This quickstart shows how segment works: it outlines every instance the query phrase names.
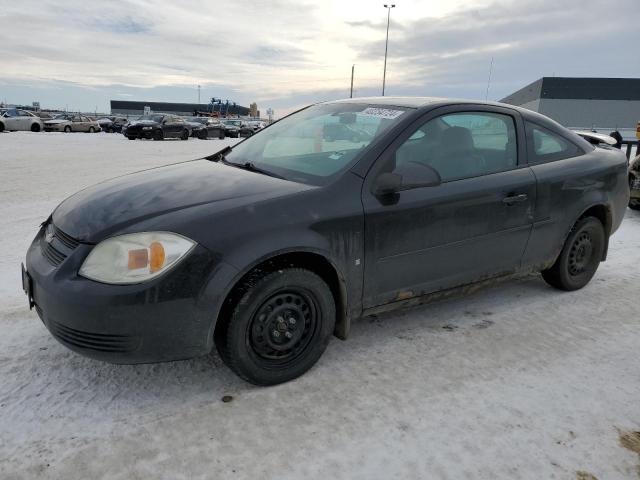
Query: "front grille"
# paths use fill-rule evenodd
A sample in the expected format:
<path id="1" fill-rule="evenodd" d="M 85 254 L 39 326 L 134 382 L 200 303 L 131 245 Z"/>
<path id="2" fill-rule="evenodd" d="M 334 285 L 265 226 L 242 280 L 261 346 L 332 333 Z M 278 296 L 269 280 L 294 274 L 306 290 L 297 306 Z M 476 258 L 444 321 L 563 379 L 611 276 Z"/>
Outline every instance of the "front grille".
<path id="1" fill-rule="evenodd" d="M 59 266 L 75 248 L 77 248 L 80 242 L 50 223 L 44 229 L 40 240 L 41 248 L 44 257 L 54 266 Z M 49 242 L 46 241 L 47 230 L 51 228 L 52 230 L 53 236 Z"/>
<path id="2" fill-rule="evenodd" d="M 86 332 L 71 328 L 54 321 L 49 321 L 49 328 L 52 334 L 62 342 L 72 346 L 103 352 L 122 353 L 131 352 L 137 349 L 140 343 L 140 338 L 135 336 L 122 335 L 104 334 Z"/>
<path id="3" fill-rule="evenodd" d="M 43 240 L 41 242 L 42 252 L 44 256 L 51 264 L 58 267 L 67 256 L 63 253 L 59 251 L 55 248 L 49 243 Z"/>
<path id="4" fill-rule="evenodd" d="M 58 239 L 60 242 L 68 248 L 73 250 L 78 246 L 80 242 L 76 240 L 67 234 L 63 232 L 58 228 L 54 226 L 54 237 Z"/>

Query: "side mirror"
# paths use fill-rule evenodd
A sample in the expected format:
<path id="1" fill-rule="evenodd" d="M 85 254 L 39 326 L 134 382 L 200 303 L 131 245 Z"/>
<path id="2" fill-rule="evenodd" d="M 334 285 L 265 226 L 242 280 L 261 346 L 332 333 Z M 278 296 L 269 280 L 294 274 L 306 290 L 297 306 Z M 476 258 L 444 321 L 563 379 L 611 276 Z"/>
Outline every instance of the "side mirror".
<path id="1" fill-rule="evenodd" d="M 374 195 L 381 196 L 397 193 L 401 191 L 419 188 L 431 187 L 440 185 L 442 181 L 438 172 L 428 165 L 415 162 L 409 162 L 400 166 L 392 173 L 383 173 L 378 176 L 374 182 L 373 191 Z"/>
<path id="2" fill-rule="evenodd" d="M 390 173 L 386 172 L 379 175 L 376 179 L 374 184 L 373 191 L 374 195 L 380 196 L 393 194 L 399 192 L 402 188 L 402 175 L 395 173 Z"/>

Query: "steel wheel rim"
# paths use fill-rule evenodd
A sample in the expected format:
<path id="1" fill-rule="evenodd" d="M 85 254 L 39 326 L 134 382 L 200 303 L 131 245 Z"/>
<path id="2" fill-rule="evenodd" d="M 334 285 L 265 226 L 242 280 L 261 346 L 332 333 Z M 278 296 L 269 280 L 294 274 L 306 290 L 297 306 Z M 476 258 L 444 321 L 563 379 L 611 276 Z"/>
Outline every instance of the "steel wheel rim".
<path id="1" fill-rule="evenodd" d="M 320 313 L 316 300 L 310 293 L 300 289 L 289 289 L 289 290 L 277 292 L 259 306 L 252 317 L 247 333 L 247 341 L 252 352 L 263 361 L 276 365 L 288 363 L 300 357 L 307 349 L 317 329 Z"/>
<path id="2" fill-rule="evenodd" d="M 569 253 L 568 268 L 570 275 L 575 276 L 579 275 L 585 272 L 591 263 L 594 250 L 593 241 L 590 234 L 587 231 L 583 232 L 577 237 L 572 246 Z"/>

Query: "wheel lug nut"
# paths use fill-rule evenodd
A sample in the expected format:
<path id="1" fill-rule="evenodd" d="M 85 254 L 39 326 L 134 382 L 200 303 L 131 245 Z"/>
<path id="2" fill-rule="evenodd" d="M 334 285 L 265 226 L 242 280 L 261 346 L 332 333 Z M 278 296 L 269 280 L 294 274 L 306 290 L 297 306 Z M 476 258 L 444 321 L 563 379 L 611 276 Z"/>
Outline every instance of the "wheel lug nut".
<path id="1" fill-rule="evenodd" d="M 280 332 L 276 330 L 275 329 L 272 333 L 273 336 L 277 338 L 280 336 Z"/>
<path id="2" fill-rule="evenodd" d="M 291 316 L 288 320 L 289 324 L 291 325 L 295 325 L 296 323 L 296 319 L 292 317 Z"/>
<path id="3" fill-rule="evenodd" d="M 285 335 L 288 339 L 292 338 L 292 336 L 291 332 L 287 331 L 286 333 L 285 331 Z"/>

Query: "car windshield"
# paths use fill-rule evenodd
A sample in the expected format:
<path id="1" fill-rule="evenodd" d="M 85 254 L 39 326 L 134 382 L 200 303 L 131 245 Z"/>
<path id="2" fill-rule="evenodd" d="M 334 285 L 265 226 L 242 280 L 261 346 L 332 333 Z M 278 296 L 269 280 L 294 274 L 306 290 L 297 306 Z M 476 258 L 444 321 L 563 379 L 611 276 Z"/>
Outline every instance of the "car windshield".
<path id="1" fill-rule="evenodd" d="M 402 107 L 344 103 L 331 103 L 312 106 L 283 119 L 237 145 L 225 158 L 228 163 L 244 164 L 250 163 L 260 169 L 274 173 L 289 180 L 316 185 L 324 185 L 355 162 L 359 153 L 370 144 L 405 113 L 407 109 Z"/>
<path id="2" fill-rule="evenodd" d="M 64 119 L 68 119 L 69 120 L 73 118 L 73 114 L 61 113 L 63 114 L 58 114 L 53 117 L 53 119 L 57 119 L 59 120 Z"/>
<path id="3" fill-rule="evenodd" d="M 240 126 L 241 126 L 242 121 L 240 120 L 224 120 L 223 123 L 227 125 Z"/>

